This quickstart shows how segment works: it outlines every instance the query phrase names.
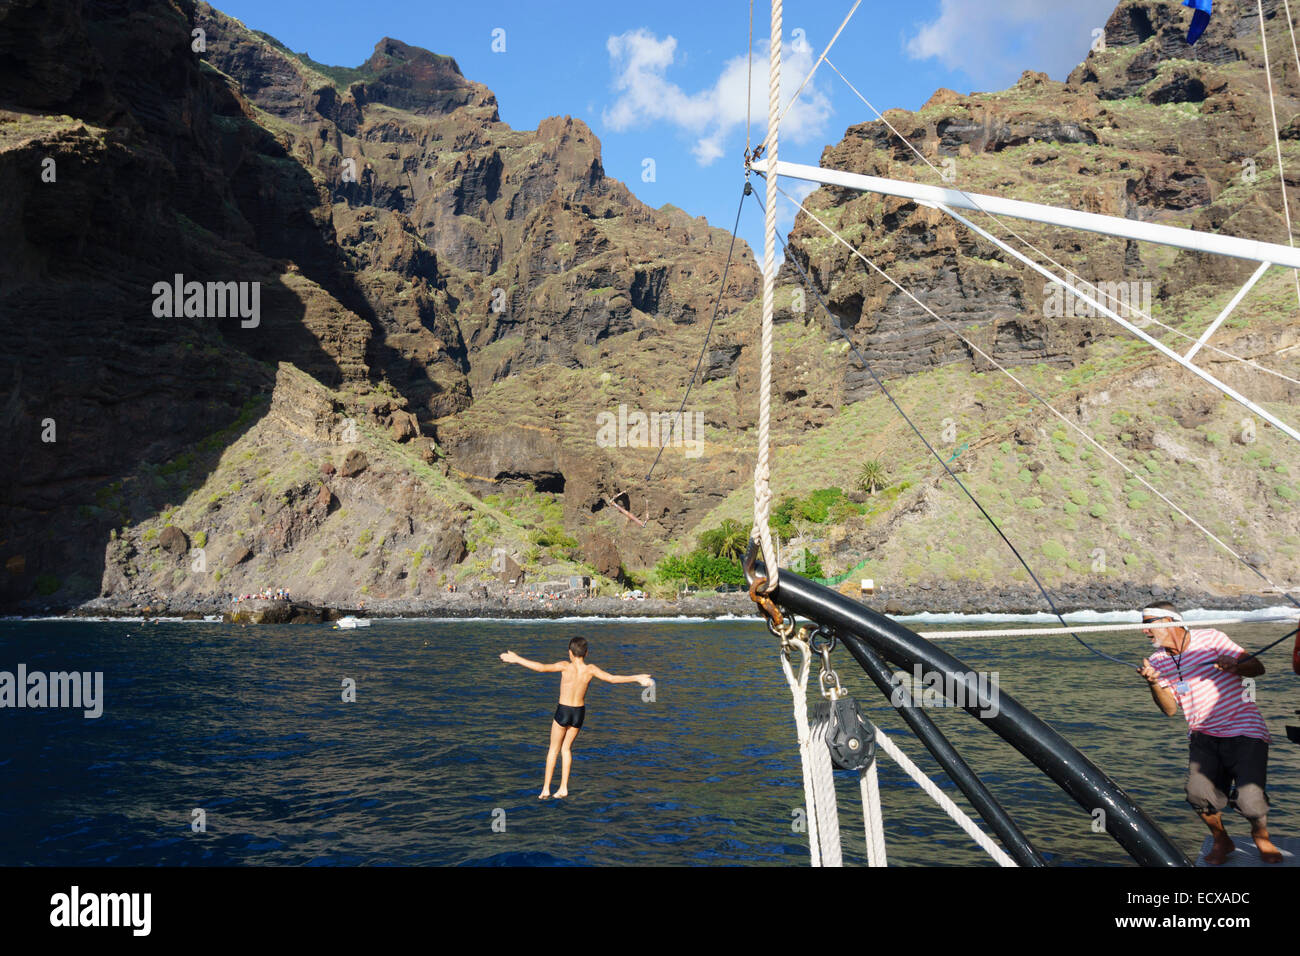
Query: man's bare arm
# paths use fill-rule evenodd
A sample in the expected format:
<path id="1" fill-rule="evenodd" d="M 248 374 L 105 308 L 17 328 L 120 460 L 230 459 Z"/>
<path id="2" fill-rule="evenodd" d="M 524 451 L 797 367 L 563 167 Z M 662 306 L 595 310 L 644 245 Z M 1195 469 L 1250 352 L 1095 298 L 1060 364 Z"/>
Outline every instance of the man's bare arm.
<path id="1" fill-rule="evenodd" d="M 643 686 L 648 686 L 654 682 L 650 674 L 642 674 L 627 676 L 612 675 L 598 668 L 593 667 L 593 676 L 604 681 L 617 684 L 622 683 L 637 683 Z"/>
<path id="2" fill-rule="evenodd" d="M 1147 681 L 1154 701 L 1164 714 L 1171 717 L 1176 715 L 1178 711 L 1177 697 L 1167 688 L 1162 687 L 1158 682 L 1159 675 L 1148 659 L 1144 659 L 1142 667 L 1139 672 Z"/>
<path id="3" fill-rule="evenodd" d="M 565 665 L 561 662 L 550 664 L 543 664 L 526 659 L 516 654 L 512 651 L 501 653 L 500 658 L 503 662 L 519 664 L 531 670 L 539 672 L 554 672 L 562 670 Z"/>

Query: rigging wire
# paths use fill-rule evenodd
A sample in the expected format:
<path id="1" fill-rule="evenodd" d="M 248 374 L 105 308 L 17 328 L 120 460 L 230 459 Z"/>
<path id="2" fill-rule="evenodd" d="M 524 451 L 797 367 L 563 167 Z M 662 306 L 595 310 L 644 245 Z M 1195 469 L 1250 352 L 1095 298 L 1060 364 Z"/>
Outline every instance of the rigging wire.
<path id="1" fill-rule="evenodd" d="M 732 259 L 739 227 L 740 218 L 746 196 L 752 193 L 752 188 L 747 181 L 743 189 L 732 232 L 728 253 L 712 315 L 697 364 L 691 378 L 687 384 L 683 398 L 667 436 L 661 440 L 659 450 L 644 480 L 648 482 L 663 453 L 679 421 L 706 356 L 711 335 L 718 317 L 726 287 L 726 281 Z"/>
<path id="2" fill-rule="evenodd" d="M 798 259 L 790 255 L 785 241 L 778 236 L 786 261 L 792 263 L 801 275 L 805 284 L 826 313 L 834 328 L 839 331 L 858 360 L 890 403 L 927 449 L 980 512 L 1011 551 L 1029 575 L 1063 627 L 1070 628 L 1048 592 L 1023 556 L 1002 530 L 996 521 L 950 467 L 948 463 L 933 446 L 892 395 L 873 367 L 858 349 L 848 334 L 836 320 L 828 305 Z M 1070 635 L 1079 643 L 1097 656 L 1132 669 L 1133 665 L 1094 648 L 1071 630 Z M 759 199 L 760 208 L 763 202 Z"/>
<path id="3" fill-rule="evenodd" d="M 1295 243 L 1286 185 L 1283 158 L 1272 74 L 1262 4 L 1262 0 L 1257 0 L 1257 8 L 1259 14 L 1263 52 L 1267 81 L 1278 168 L 1280 186 L 1282 193 L 1283 207 L 1289 243 L 1294 248 Z M 1298 305 L 1300 305 L 1300 270 L 1294 274 Z"/>
<path id="4" fill-rule="evenodd" d="M 975 197 L 958 187 L 954 187 L 954 191 L 962 195 L 984 215 L 1004 228 L 1009 234 L 1078 283 L 1090 286 L 1085 280 L 1019 232 L 1004 219 L 984 209 Z M 942 179 L 944 173 L 927 157 L 880 112 L 828 58 L 827 65 L 848 87 L 905 146 Z M 1223 356 L 1296 385 L 1300 385 L 1300 380 L 1259 364 L 1255 361 L 1234 354 L 1207 342 L 1203 347 Z M 1197 337 L 1160 321 L 1130 303 L 1127 311 L 1154 325 L 1194 343 Z M 1106 298 L 1115 299 L 1113 295 L 1105 293 Z"/>
<path id="5" fill-rule="evenodd" d="M 855 0 L 854 4 L 809 72 L 779 115 L 777 121 L 778 127 L 780 122 L 790 110 L 817 71 L 861 4 L 862 0 Z M 764 143 L 760 143 L 756 149 L 756 153 L 762 150 Z M 773 37 L 776 42 L 780 41 L 780 37 Z M 770 129 L 766 135 L 770 135 Z"/>
<path id="6" fill-rule="evenodd" d="M 783 189 L 778 190 L 832 237 L 946 328 L 976 353 L 1009 378 L 1019 387 L 1087 441 L 1091 445 L 1119 466 L 1225 551 L 1236 559 L 1267 584 L 1280 592 L 1296 607 L 1300 607 L 1300 602 L 1293 597 L 1211 531 L 1166 496 L 1120 459 L 1099 443 L 1091 436 L 967 337 L 952 323 L 940 316 L 871 260 L 853 246 L 801 203 Z"/>

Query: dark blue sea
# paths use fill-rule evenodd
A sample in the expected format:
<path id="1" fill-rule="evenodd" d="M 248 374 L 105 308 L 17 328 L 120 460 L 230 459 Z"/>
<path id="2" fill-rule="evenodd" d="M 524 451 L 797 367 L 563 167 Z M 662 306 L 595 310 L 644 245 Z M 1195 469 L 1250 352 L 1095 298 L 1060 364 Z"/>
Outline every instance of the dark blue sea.
<path id="1" fill-rule="evenodd" d="M 321 626 L 239 627 L 219 624 L 0 620 L 0 670 L 101 671 L 104 679 L 103 716 L 87 720 L 80 711 L 0 709 L 0 865 L 807 865 L 807 837 L 792 830 L 802 791 L 789 695 L 767 630 L 753 622 L 614 622 L 378 621 L 368 629 L 348 631 Z M 1204 835 L 1181 793 L 1186 767 L 1185 723 L 1159 714 L 1137 675 L 1091 655 L 1068 637 L 949 639 L 944 647 L 978 670 L 998 671 L 1002 691 L 1018 698 L 1104 767 L 1193 858 Z M 1105 834 L 1092 833 L 1091 819 L 1016 753 L 960 710 L 931 713 L 1053 864 L 1118 866 L 1129 859 Z M 636 685 L 592 685 L 567 800 L 537 800 L 559 678 L 499 662 L 507 648 L 535 660 L 558 661 L 575 634 L 591 640 L 590 660 L 612 673 L 650 672 L 657 680 L 654 702 Z M 880 770 L 887 841 L 891 865 L 992 865 L 889 759 Z M 1274 834 L 1300 836 L 1300 746 L 1286 742 L 1283 727 L 1300 703 L 1300 679 L 1289 671 L 1289 644 L 1268 654 L 1258 697 L 1275 738 L 1269 775 Z M 842 650 L 840 674 L 867 711 L 924 769 L 937 766 Z M 850 778 L 840 790 L 847 863 L 865 863 L 860 812 Z M 1139 634 L 1097 635 L 1096 644 L 1136 664 L 1148 646 Z M 1253 649 L 1282 634 L 1277 625 L 1228 628 L 1239 643 Z M 342 701 L 344 679 L 355 681 L 356 702 Z M 1245 837 L 1245 823 L 1237 817 L 1229 831 Z M 207 829 L 191 829 L 200 808 Z"/>

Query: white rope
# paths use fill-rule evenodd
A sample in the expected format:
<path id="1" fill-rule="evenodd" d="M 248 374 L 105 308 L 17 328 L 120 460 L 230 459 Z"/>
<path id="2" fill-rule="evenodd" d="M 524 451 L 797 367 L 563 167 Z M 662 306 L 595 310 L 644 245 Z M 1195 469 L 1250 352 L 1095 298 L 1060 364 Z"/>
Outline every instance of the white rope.
<path id="1" fill-rule="evenodd" d="M 825 741 L 829 722 L 829 711 L 825 718 L 810 723 L 811 740 L 810 745 L 811 770 L 818 818 L 817 826 L 821 847 L 822 867 L 843 867 L 843 861 L 833 767 L 828 745 Z"/>
<path id="2" fill-rule="evenodd" d="M 1284 7 L 1292 46 L 1297 68 L 1297 79 L 1300 80 L 1300 46 L 1297 45 L 1296 33 L 1289 7 L 1289 0 L 1283 0 Z"/>
<path id="3" fill-rule="evenodd" d="M 1083 286 L 1090 287 L 1089 283 L 1019 232 L 1007 221 L 984 209 L 975 197 L 956 186 L 955 190 L 980 210 L 983 214 L 1003 228 L 1013 237 L 1058 269 Z M 942 179 L 945 174 L 926 156 L 877 109 L 831 61 L 827 60 L 827 64 L 859 99 L 910 151 Z M 1299 386 L 1300 380 L 1259 364 L 1255 360 L 1242 357 L 1206 342 L 1202 347 L 1229 359 Z M 1198 337 L 1161 321 L 1129 302 L 1127 306 L 1129 312 L 1141 318 L 1144 322 L 1153 324 L 1188 341 L 1196 342 Z M 1300 70 L 1300 52 L 1297 52 L 1297 66 Z M 1106 298 L 1115 298 L 1107 293 Z"/>
<path id="4" fill-rule="evenodd" d="M 887 861 L 878 780 L 877 762 L 873 760 L 870 766 L 860 773 L 860 786 L 862 797 L 865 835 L 867 852 L 868 867 L 886 867 Z"/>
<path id="5" fill-rule="evenodd" d="M 798 678 L 794 672 L 792 666 L 783 652 L 780 656 L 782 668 L 793 695 L 793 708 L 799 746 L 805 797 L 805 820 L 808 832 L 812 867 L 821 867 L 820 843 L 817 822 L 816 796 L 811 775 L 810 742 L 806 696 L 811 654 L 807 643 L 795 637 L 790 641 L 801 653 L 801 664 Z"/>
<path id="6" fill-rule="evenodd" d="M 789 641 L 800 653 L 800 666 L 798 676 L 785 653 L 780 654 L 781 665 L 792 694 L 805 796 L 805 810 L 812 866 L 842 866 L 842 851 L 832 763 L 825 737 L 829 716 L 811 724 L 808 718 L 807 693 L 811 654 L 808 642 L 795 635 Z M 895 761 L 972 839 L 1002 866 L 1017 865 L 877 727 L 876 738 L 880 745 Z M 860 774 L 868 862 L 869 866 L 886 866 L 886 854 L 876 766 L 874 761 L 870 768 Z"/>
<path id="7" fill-rule="evenodd" d="M 1030 389 L 1010 371 L 970 339 L 956 326 L 939 315 L 875 263 L 804 206 L 802 202 L 780 189 L 783 195 L 851 253 L 891 284 L 962 341 L 974 352 L 1006 376 L 1092 446 L 1120 467 L 1218 546 L 1238 561 L 1250 567 L 1271 586 L 1279 591 L 1284 589 L 1257 568 L 1245 561 L 1239 553 L 1151 484 L 1141 475 L 1098 442 L 1083 429 Z"/>
<path id="8" fill-rule="evenodd" d="M 760 543 L 767 576 L 766 592 L 770 593 L 779 583 L 779 569 L 770 527 L 772 494 L 770 484 L 770 440 L 774 306 L 776 268 L 777 184 L 775 175 L 767 178 L 767 202 L 765 210 L 763 291 L 761 340 L 758 454 L 754 476 L 754 518 L 752 534 Z M 782 0 L 773 0 L 771 14 L 769 81 L 769 126 L 767 138 L 767 154 L 771 162 L 777 162 L 780 118 L 780 73 L 782 38 Z"/>
<path id="9" fill-rule="evenodd" d="M 1257 0 L 1266 73 L 1280 183 L 1289 244 L 1294 247 L 1295 243 L 1286 187 L 1283 158 L 1272 74 L 1262 4 L 1262 0 Z M 1298 303 L 1300 303 L 1300 272 L 1296 272 L 1294 277 Z"/>
<path id="10" fill-rule="evenodd" d="M 995 637 L 1078 634 L 1183 627 L 1190 629 L 1245 624 L 1297 623 L 1296 617 L 1271 617 L 1267 618 L 1229 618 L 1163 623 L 1125 623 L 1076 627 L 1054 627 L 989 630 L 918 631 L 919 636 L 927 638 L 980 637 Z"/>
<path id="11" fill-rule="evenodd" d="M 904 754 L 883 731 L 877 728 L 876 737 L 878 744 L 948 815 L 955 823 L 1002 867 L 1017 867 L 1014 860 L 989 837 Z"/>

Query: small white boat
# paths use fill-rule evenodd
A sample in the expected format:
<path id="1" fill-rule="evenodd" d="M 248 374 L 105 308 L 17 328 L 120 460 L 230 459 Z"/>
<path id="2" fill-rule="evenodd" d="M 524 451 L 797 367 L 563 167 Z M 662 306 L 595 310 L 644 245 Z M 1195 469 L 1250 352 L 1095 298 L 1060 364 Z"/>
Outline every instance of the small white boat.
<path id="1" fill-rule="evenodd" d="M 362 627 L 369 627 L 371 623 L 370 619 L 354 617 L 350 615 L 341 618 L 337 621 L 335 626 L 340 629 L 352 629 Z"/>

